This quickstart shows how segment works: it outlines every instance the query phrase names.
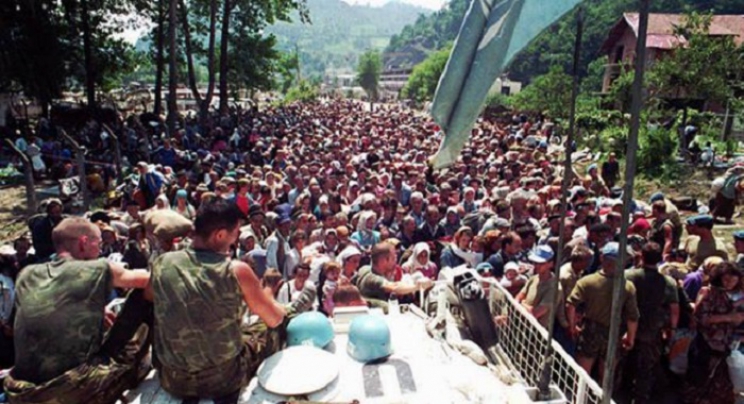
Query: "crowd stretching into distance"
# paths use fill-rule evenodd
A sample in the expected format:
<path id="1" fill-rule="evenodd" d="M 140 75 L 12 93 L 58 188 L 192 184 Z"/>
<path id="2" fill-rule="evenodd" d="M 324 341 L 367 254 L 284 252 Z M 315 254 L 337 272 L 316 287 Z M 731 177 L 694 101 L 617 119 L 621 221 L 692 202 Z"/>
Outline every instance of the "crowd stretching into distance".
<path id="1" fill-rule="evenodd" d="M 734 389 L 726 362 L 732 343 L 742 336 L 744 292 L 744 231 L 734 232 L 734 240 L 721 240 L 712 235 L 715 219 L 731 220 L 742 184 L 736 167 L 711 201 L 712 215 L 683 214 L 669 197 L 657 192 L 647 200 L 632 200 L 626 263 L 618 266 L 623 204 L 619 163 L 613 154 L 577 162 L 569 174 L 563 171 L 564 154 L 559 129 L 548 117 L 516 115 L 480 119 L 456 164 L 438 171 L 428 165 L 443 137 L 434 121 L 416 111 L 388 103 L 371 111 L 355 101 L 326 100 L 321 102 L 237 110 L 202 118 L 190 114 L 168 132 L 160 121 L 131 116 L 114 126 L 123 156 L 124 182 L 118 184 L 111 135 L 92 120 L 74 134 L 87 149 L 87 189 L 106 206 L 77 216 L 57 198 L 44 201 L 43 213 L 29 221 L 30 237 L 20 237 L 0 255 L 3 302 L 0 308 L 0 366 L 12 369 L 3 382 L 7 396 L 14 403 L 113 402 L 147 375 L 149 351 L 164 389 L 181 398 L 213 398 L 218 402 L 236 402 L 238 392 L 249 383 L 261 361 L 283 347 L 287 321 L 299 313 L 316 310 L 332 317 L 335 307 L 366 305 L 386 309 L 391 298 L 416 304 L 419 292 L 430 290 L 442 269 L 466 266 L 499 283 L 547 329 L 555 305 L 555 339 L 590 374 L 600 381 L 606 359 L 615 360 L 623 377 L 619 388 L 639 403 L 651 403 L 660 382 L 677 383 L 680 399 L 687 403 L 734 403 Z M 15 145 L 30 156 L 36 176 L 63 180 L 77 174 L 72 152 L 52 122 L 44 120 L 20 133 Z M 619 266 L 626 266 L 619 348 L 615 358 L 606 358 L 610 329 L 613 275 Z M 570 175 L 569 194 L 561 246 L 561 182 Z M 116 311 L 105 307 L 116 298 L 127 299 Z M 739 256 L 730 256 L 724 243 L 733 242 Z M 261 321 L 246 325 L 246 309 Z"/>

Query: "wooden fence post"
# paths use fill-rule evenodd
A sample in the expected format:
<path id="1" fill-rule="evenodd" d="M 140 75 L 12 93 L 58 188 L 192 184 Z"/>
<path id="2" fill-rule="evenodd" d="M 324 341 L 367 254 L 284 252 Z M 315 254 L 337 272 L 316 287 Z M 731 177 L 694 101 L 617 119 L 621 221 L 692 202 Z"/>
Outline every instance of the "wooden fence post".
<path id="1" fill-rule="evenodd" d="M 78 167 L 80 185 L 80 191 L 83 195 L 83 209 L 87 212 L 90 206 L 90 196 L 87 187 L 87 179 L 85 165 L 85 149 L 79 145 L 79 143 L 71 137 L 61 128 L 60 132 L 65 139 L 69 142 L 75 150 L 76 160 Z"/>
<path id="2" fill-rule="evenodd" d="M 119 183 L 122 183 L 124 178 L 122 170 L 122 160 L 120 143 L 118 137 L 110 127 L 106 124 L 102 124 L 102 126 L 109 134 L 113 142 L 114 146 L 114 152 L 115 162 L 117 173 L 117 178 Z"/>
<path id="3" fill-rule="evenodd" d="M 18 155 L 23 165 L 26 189 L 27 209 L 29 215 L 33 215 L 37 213 L 37 203 L 35 189 L 35 183 L 33 175 L 33 166 L 27 155 L 18 149 L 10 139 L 6 139 L 6 142 L 11 149 Z"/>

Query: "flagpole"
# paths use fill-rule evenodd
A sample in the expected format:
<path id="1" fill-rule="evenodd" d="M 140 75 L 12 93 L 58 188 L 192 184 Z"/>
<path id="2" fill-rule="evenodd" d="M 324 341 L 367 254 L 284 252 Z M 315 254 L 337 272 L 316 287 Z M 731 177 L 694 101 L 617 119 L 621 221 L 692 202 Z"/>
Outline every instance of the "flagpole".
<path id="1" fill-rule="evenodd" d="M 556 254 L 556 266 L 554 270 L 554 276 L 559 277 L 559 267 L 563 257 L 563 248 L 565 241 L 565 221 L 567 214 L 568 189 L 572 179 L 572 151 L 571 146 L 574 140 L 575 126 L 576 100 L 578 96 L 578 90 L 580 55 L 583 32 L 583 8 L 579 8 L 576 17 L 576 33 L 574 49 L 572 72 L 573 79 L 572 83 L 569 128 L 567 139 L 564 146 L 565 154 L 564 170 L 561 188 L 561 201 L 558 248 Z M 543 361 L 541 375 L 538 386 L 538 395 L 540 400 L 548 401 L 551 397 L 550 386 L 552 375 L 553 350 L 552 346 L 553 340 L 557 302 L 553 301 L 549 306 L 547 344 Z M 555 281 L 552 290 L 553 296 L 557 296 L 559 292 L 559 282 Z"/>
<path id="2" fill-rule="evenodd" d="M 625 182 L 623 197 L 623 207 L 619 257 L 613 278 L 612 313 L 608 347 L 606 355 L 604 375 L 602 404 L 607 404 L 611 402 L 614 385 L 615 365 L 620 328 L 622 303 L 621 299 L 624 291 L 626 282 L 624 272 L 627 253 L 627 236 L 635 173 L 641 110 L 643 105 L 643 83 L 646 60 L 646 41 L 648 25 L 650 0 L 640 0 L 639 26 L 636 49 L 635 74 L 632 89 L 631 122 L 626 155 Z"/>

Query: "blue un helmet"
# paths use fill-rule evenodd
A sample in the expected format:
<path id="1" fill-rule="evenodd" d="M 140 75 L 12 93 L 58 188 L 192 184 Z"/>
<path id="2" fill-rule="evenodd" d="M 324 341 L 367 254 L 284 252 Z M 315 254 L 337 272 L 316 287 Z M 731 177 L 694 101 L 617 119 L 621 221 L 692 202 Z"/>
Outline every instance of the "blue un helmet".
<path id="1" fill-rule="evenodd" d="M 347 348 L 348 354 L 357 361 L 364 362 L 370 362 L 385 358 L 392 354 L 390 330 L 385 320 L 381 316 L 369 315 L 363 315 L 353 319 L 350 326 Z"/>
<path id="2" fill-rule="evenodd" d="M 331 323 L 327 317 L 318 312 L 307 312 L 299 315 L 290 321 L 287 327 L 288 341 L 288 346 L 307 345 L 311 345 L 322 349 L 334 339 L 334 333 Z"/>

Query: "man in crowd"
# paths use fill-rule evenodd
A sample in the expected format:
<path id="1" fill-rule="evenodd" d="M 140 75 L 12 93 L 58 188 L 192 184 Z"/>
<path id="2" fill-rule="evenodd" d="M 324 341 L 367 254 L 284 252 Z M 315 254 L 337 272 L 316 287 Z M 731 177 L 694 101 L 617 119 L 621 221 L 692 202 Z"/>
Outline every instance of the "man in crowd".
<path id="1" fill-rule="evenodd" d="M 712 230 L 715 223 L 711 215 L 698 215 L 686 219 L 686 227 L 687 231 L 690 236 L 685 240 L 683 249 L 686 253 L 688 257 L 687 263 L 689 271 L 695 271 L 703 262 L 707 258 L 711 256 L 716 256 L 721 257 L 724 261 L 728 261 L 728 253 L 723 241 L 713 236 Z"/>
<path id="2" fill-rule="evenodd" d="M 53 230 L 62 220 L 63 205 L 59 199 L 50 199 L 47 204 L 46 209 L 46 216 L 39 219 L 34 225 L 32 229 L 32 237 L 37 259 L 42 260 L 47 260 L 55 251 L 55 247 L 53 243 Z"/>
<path id="3" fill-rule="evenodd" d="M 396 297 L 403 297 L 407 295 L 412 295 L 418 291 L 430 289 L 433 285 L 432 281 L 428 279 L 423 279 L 411 284 L 407 284 L 403 282 L 392 282 L 388 280 L 391 274 L 395 269 L 397 261 L 396 251 L 394 246 L 387 242 L 381 242 L 373 247 L 371 253 L 371 265 L 361 268 L 356 277 L 352 279 L 352 283 L 358 288 L 361 294 L 368 302 L 380 307 L 387 308 L 387 302 L 393 294 Z"/>
<path id="4" fill-rule="evenodd" d="M 634 390 L 635 404 L 651 403 L 651 395 L 654 385 L 655 377 L 663 350 L 662 339 L 662 333 L 663 329 L 675 330 L 679 317 L 679 308 L 676 282 L 672 279 L 659 273 L 658 265 L 662 260 L 662 250 L 660 245 L 650 241 L 642 248 L 642 268 L 632 270 L 627 272 L 627 280 L 633 284 L 636 290 L 637 306 L 641 314 L 638 324 L 635 347 L 632 352 L 634 360 L 630 362 L 630 366 L 635 365 L 635 386 Z"/>
<path id="5" fill-rule="evenodd" d="M 143 270 L 126 270 L 123 265 L 99 259 L 101 236 L 99 227 L 82 218 L 68 218 L 60 222 L 51 233 L 56 256 L 51 262 L 27 266 L 21 273 L 16 286 L 15 352 L 15 366 L 4 382 L 5 389 L 12 402 L 20 403 L 57 402 L 106 404 L 116 401 L 125 390 L 134 387 L 150 368 L 139 366 L 150 346 L 145 343 L 146 335 L 137 332 L 141 323 L 152 325 L 152 304 L 145 301 L 143 289 L 148 285 L 150 274 Z M 104 334 L 104 325 L 110 324 L 115 316 L 106 309 L 107 300 L 114 288 L 133 289 L 111 329 Z M 134 343 L 135 350 L 125 349 L 130 342 Z"/>
<path id="6" fill-rule="evenodd" d="M 195 228 L 192 246 L 184 250 L 165 254 L 153 263 L 152 285 L 154 300 L 155 335 L 153 342 L 158 361 L 160 381 L 164 389 L 175 396 L 190 399 L 212 399 L 216 402 L 236 402 L 241 388 L 247 386 L 263 360 L 281 348 L 286 338 L 286 310 L 274 301 L 271 288 L 262 288 L 261 283 L 247 263 L 230 259 L 230 249 L 237 239 L 243 215 L 237 206 L 226 201 L 217 199 L 200 207 L 194 224 Z M 263 321 L 248 330 L 241 330 L 244 304 Z"/>
<path id="7" fill-rule="evenodd" d="M 614 357 L 607 358 L 612 302 L 613 279 L 619 257 L 619 247 L 617 242 L 610 242 L 603 247 L 600 255 L 601 268 L 598 272 L 579 279 L 567 301 L 567 314 L 570 334 L 577 339 L 576 361 L 586 372 L 591 374 L 595 363 L 599 364 L 600 381 L 603 377 L 604 363 L 607 359 L 616 362 L 615 353 L 609 353 Z M 636 299 L 636 290 L 632 283 L 626 281 L 622 298 L 622 316 L 625 320 L 627 329 L 626 333 L 622 338 L 622 347 L 626 350 L 631 350 L 634 344 L 638 322 L 640 316 Z M 583 310 L 583 324 L 577 324 L 577 313 L 579 309 Z"/>

